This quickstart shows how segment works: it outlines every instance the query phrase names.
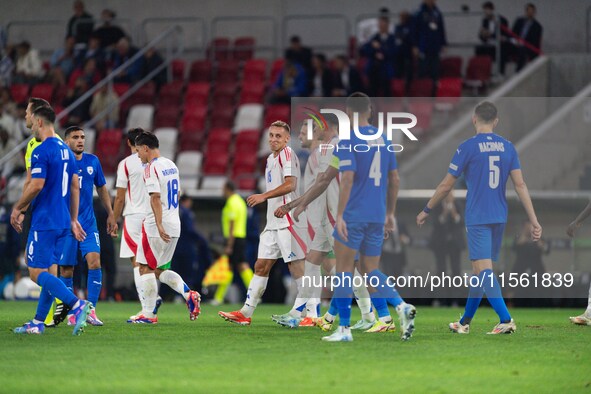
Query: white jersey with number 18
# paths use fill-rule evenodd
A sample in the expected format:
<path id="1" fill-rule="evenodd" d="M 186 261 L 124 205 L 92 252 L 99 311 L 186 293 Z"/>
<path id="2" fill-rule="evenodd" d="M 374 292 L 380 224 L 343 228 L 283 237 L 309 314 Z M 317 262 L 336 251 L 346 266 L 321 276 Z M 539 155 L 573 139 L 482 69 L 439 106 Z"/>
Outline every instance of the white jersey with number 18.
<path id="1" fill-rule="evenodd" d="M 162 224 L 169 237 L 180 237 L 180 228 L 179 205 L 180 187 L 179 172 L 177 166 L 169 159 L 162 157 L 158 157 L 148 164 L 144 172 L 144 178 L 147 193 L 160 193 L 160 197 L 162 210 Z M 159 237 L 159 233 L 157 228 L 153 211 L 151 208 L 144 222 L 144 226 L 148 237 Z"/>

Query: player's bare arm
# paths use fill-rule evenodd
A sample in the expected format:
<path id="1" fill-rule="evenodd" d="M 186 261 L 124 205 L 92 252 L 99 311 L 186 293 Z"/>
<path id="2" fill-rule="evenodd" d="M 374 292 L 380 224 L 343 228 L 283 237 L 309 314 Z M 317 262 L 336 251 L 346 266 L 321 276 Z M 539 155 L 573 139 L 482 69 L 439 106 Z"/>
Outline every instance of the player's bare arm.
<path id="1" fill-rule="evenodd" d="M 385 232 L 384 236 L 387 237 L 389 233 L 395 231 L 395 219 L 397 198 L 399 190 L 400 179 L 399 178 L 398 170 L 391 170 L 388 175 L 387 207 L 386 216 L 385 228 Z"/>
<path id="2" fill-rule="evenodd" d="M 118 227 L 111 205 L 111 201 L 107 187 L 104 185 L 96 189 L 102 204 L 107 212 L 107 233 L 112 235 L 117 233 Z"/>
<path id="3" fill-rule="evenodd" d="M 510 176 L 520 200 L 532 225 L 531 235 L 533 241 L 537 241 L 541 238 L 542 232 L 542 228 L 537 219 L 531 198 L 526 184 L 523 177 L 521 169 L 515 169 L 510 172 Z"/>
<path id="4" fill-rule="evenodd" d="M 18 233 L 22 233 L 22 225 L 24 218 L 24 213 L 31 202 L 41 191 L 43 188 L 45 183 L 45 179 L 41 178 L 37 178 L 33 179 L 30 179 L 29 185 L 23 189 L 23 195 L 19 200 L 13 207 L 10 219 L 11 224 Z"/>
<path id="5" fill-rule="evenodd" d="M 343 240 L 348 241 L 348 235 L 346 223 L 343 218 L 343 215 L 349 199 L 355 175 L 353 171 L 345 171 L 342 175 L 339 191 L 339 198 L 337 214 L 336 223 L 335 227 Z"/>
<path id="6" fill-rule="evenodd" d="M 166 243 L 170 242 L 171 238 L 166 232 L 162 224 L 162 205 L 161 200 L 160 193 L 150 193 L 150 202 L 153 213 L 154 213 L 156 225 L 159 232 L 160 236 Z"/>
<path id="7" fill-rule="evenodd" d="M 125 204 L 125 194 L 128 190 L 125 188 L 116 188 L 116 194 L 113 205 L 113 214 L 115 222 L 118 222 L 121 217 Z M 116 237 L 117 235 L 116 231 L 113 233 L 111 233 L 111 236 Z"/>
<path id="8" fill-rule="evenodd" d="M 86 234 L 82 227 L 78 221 L 79 203 L 80 188 L 79 183 L 79 178 L 77 174 L 73 174 L 70 185 L 70 208 L 71 230 L 75 237 L 77 241 L 82 241 L 86 238 Z"/>
<path id="9" fill-rule="evenodd" d="M 577 216 L 575 220 L 569 224 L 566 231 L 567 233 L 570 237 L 574 237 L 575 234 L 577 230 L 581 227 L 583 222 L 591 215 L 591 202 L 588 203 L 588 204 L 581 213 Z"/>
<path id="10" fill-rule="evenodd" d="M 253 207 L 271 198 L 280 197 L 288 194 L 292 192 L 296 189 L 297 185 L 297 177 L 289 176 L 284 178 L 284 182 L 278 187 L 274 189 L 264 193 L 260 194 L 253 194 L 247 198 L 247 202 L 248 206 Z"/>
<path id="11" fill-rule="evenodd" d="M 437 206 L 451 191 L 453 188 L 457 178 L 452 175 L 448 173 L 443 179 L 437 187 L 432 197 L 429 201 L 426 206 L 427 209 L 430 210 Z M 429 215 L 424 209 L 417 215 L 416 222 L 419 227 L 422 227 Z"/>

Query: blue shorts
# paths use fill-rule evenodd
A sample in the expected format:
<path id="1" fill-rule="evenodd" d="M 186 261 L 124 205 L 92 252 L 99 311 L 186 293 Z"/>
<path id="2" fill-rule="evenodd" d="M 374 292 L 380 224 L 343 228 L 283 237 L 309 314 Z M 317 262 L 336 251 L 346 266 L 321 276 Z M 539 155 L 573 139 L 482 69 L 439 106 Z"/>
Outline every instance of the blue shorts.
<path id="1" fill-rule="evenodd" d="M 79 250 L 83 259 L 88 253 L 95 252 L 100 254 L 100 243 L 99 234 L 96 225 L 90 229 L 85 229 L 86 237 L 84 241 L 80 242 L 76 240 L 71 232 L 67 236 L 61 257 L 59 261 L 59 266 L 74 266 L 78 264 L 78 252 Z"/>
<path id="2" fill-rule="evenodd" d="M 350 248 L 358 251 L 361 255 L 368 256 L 380 256 L 381 254 L 384 237 L 384 224 L 378 223 L 347 223 L 348 241 L 342 240 L 335 228 L 333 233 L 334 239 Z"/>
<path id="3" fill-rule="evenodd" d="M 37 268 L 48 269 L 50 266 L 59 262 L 67 237 L 71 233 L 70 229 L 54 230 L 44 230 L 38 231 L 31 229 L 28 236 L 26 250 L 28 268 Z"/>
<path id="4" fill-rule="evenodd" d="M 472 225 L 466 227 L 470 259 L 473 260 L 490 259 L 493 261 L 497 261 L 500 253 L 505 225 L 505 223 L 496 223 L 494 224 Z"/>

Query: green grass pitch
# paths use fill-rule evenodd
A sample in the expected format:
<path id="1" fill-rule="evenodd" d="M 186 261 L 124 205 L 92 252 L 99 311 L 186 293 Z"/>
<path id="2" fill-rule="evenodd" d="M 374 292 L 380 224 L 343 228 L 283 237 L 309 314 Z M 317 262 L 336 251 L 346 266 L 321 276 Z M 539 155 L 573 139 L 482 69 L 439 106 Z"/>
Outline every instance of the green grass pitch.
<path id="1" fill-rule="evenodd" d="M 44 335 L 17 336 L 10 330 L 32 317 L 36 304 L 28 302 L 0 302 L 0 392 L 194 392 L 198 393 L 241 392 L 261 393 L 270 392 L 364 393 L 395 392 L 461 393 L 472 392 L 591 392 L 591 327 L 572 326 L 567 318 L 582 311 L 562 309 L 511 309 L 519 330 L 513 335 L 485 335 L 496 323 L 494 312 L 488 307 L 479 309 L 469 335 L 451 334 L 446 325 L 460 315 L 462 309 L 418 307 L 415 333 L 410 342 L 400 342 L 399 332 L 375 334 L 355 333 L 353 343 L 326 343 L 319 340 L 325 334 L 316 328 L 285 329 L 270 321 L 270 314 L 286 312 L 287 306 L 261 305 L 256 312 L 251 327 L 241 327 L 227 323 L 217 316 L 218 307 L 205 306 L 199 319 L 191 323 L 184 305 L 164 304 L 159 315 L 159 325 L 126 325 L 125 319 L 139 308 L 137 303 L 99 304 L 98 315 L 105 323 L 105 327 L 87 327 L 82 337 L 73 337 L 65 324 L 55 329 L 47 329 Z M 356 307 L 353 312 L 353 321 L 360 317 Z M 233 310 L 237 306 L 224 306 L 223 311 Z"/>

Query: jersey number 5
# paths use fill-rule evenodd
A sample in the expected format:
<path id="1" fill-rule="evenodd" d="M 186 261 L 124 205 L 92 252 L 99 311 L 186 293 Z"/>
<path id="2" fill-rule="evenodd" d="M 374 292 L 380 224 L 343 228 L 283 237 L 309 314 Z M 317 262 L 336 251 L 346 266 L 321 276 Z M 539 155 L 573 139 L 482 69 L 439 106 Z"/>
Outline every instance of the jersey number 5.
<path id="1" fill-rule="evenodd" d="M 167 184 L 168 194 L 167 192 L 168 202 L 168 207 L 170 210 L 171 206 L 176 209 L 178 207 L 179 197 L 178 195 L 179 189 L 178 179 L 171 179 Z"/>
<path id="2" fill-rule="evenodd" d="M 498 165 L 497 164 L 500 160 L 500 156 L 489 156 L 489 186 L 491 189 L 495 189 L 499 186 L 500 178 L 500 169 Z"/>

